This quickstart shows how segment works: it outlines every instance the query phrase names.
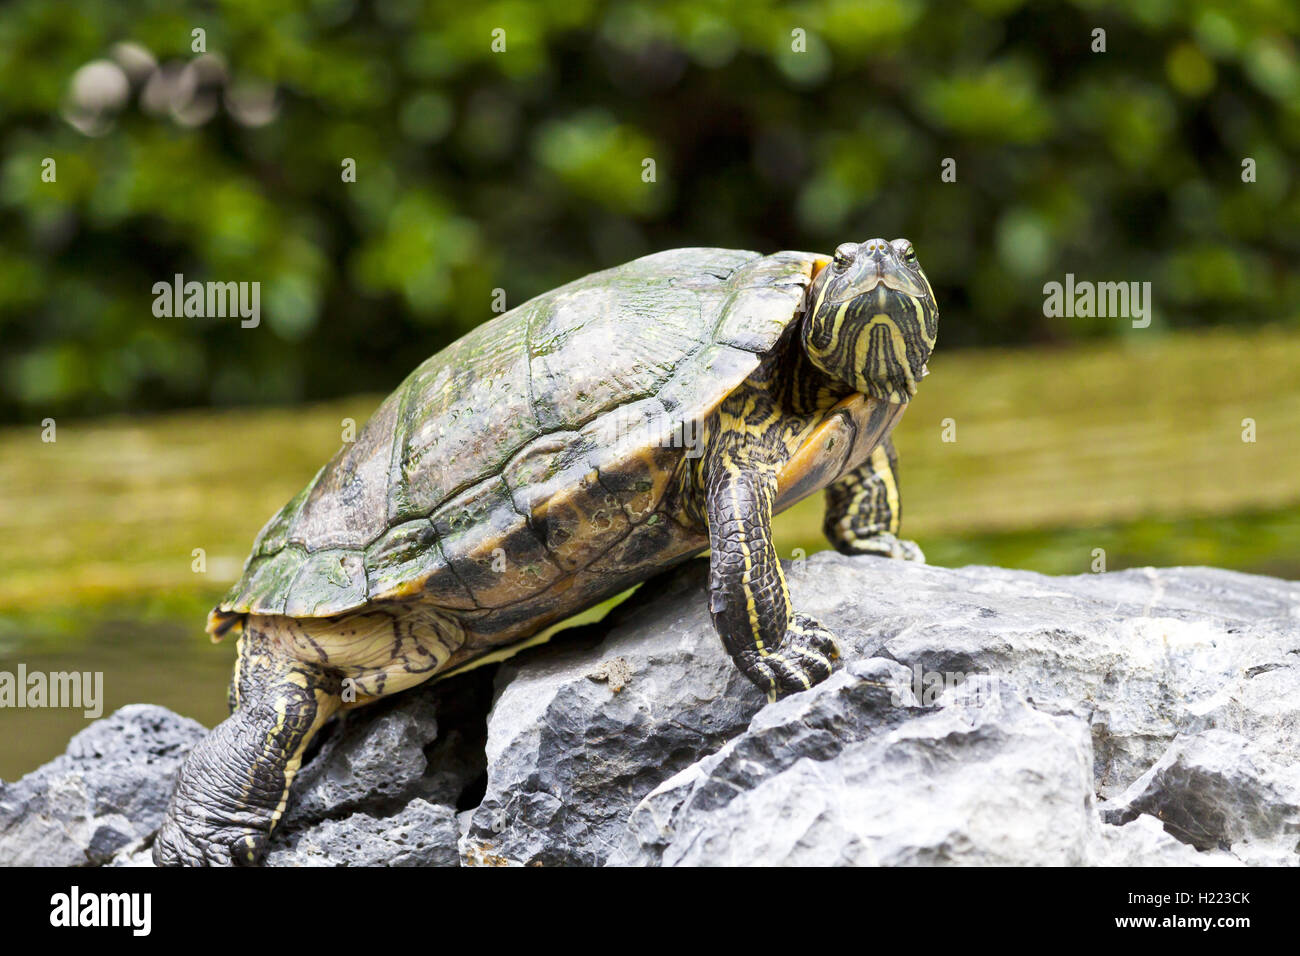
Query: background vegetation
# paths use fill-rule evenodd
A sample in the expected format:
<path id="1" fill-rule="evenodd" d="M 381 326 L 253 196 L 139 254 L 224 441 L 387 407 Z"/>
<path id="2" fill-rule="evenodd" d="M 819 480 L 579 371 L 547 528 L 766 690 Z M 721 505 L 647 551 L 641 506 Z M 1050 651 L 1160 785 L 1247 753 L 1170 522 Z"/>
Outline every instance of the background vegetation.
<path id="1" fill-rule="evenodd" d="M 1066 342 L 1132 332 L 1124 321 L 1043 317 L 1042 285 L 1071 271 L 1081 278 L 1153 282 L 1157 327 L 1300 321 L 1300 195 L 1295 178 L 1300 166 L 1300 8 L 1291 0 L 1132 0 L 1051 4 L 903 0 L 552 2 L 416 0 L 123 0 L 10 0 L 0 14 L 0 337 L 0 417 L 16 422 L 60 414 L 294 401 L 389 389 L 402 372 L 488 316 L 492 289 L 504 289 L 510 305 L 570 279 L 650 251 L 685 245 L 829 250 L 844 239 L 905 235 L 914 240 L 943 304 L 942 346 Z M 155 318 L 151 286 L 180 272 L 190 280 L 260 280 L 264 323 L 253 331 L 227 319 Z M 1242 184 L 1242 158 L 1257 161 L 1257 183 Z M 940 183 L 942 159 L 956 159 L 956 183 Z M 57 182 L 41 181 L 43 158 L 57 160 Z M 341 181 L 342 159 L 356 160 L 356 183 Z M 643 159 L 656 160 L 656 183 L 642 182 Z M 193 53 L 193 29 L 204 29 L 206 56 Z M 806 31 L 806 52 L 792 52 L 794 29 Z M 495 28 L 505 29 L 506 52 L 491 50 Z M 1106 52 L 1092 52 L 1096 28 L 1105 29 Z"/>
<path id="2" fill-rule="evenodd" d="M 936 288 L 943 314 L 932 372 L 900 427 L 906 529 L 938 564 L 988 563 L 1066 574 L 1152 565 L 1209 564 L 1300 579 L 1300 9 L 1292 0 L 1079 2 L 832 0 L 799 3 L 374 0 L 12 0 L 0 6 L 0 424 L 0 669 L 102 671 L 108 709 L 148 699 L 212 724 L 222 716 L 232 647 L 207 644 L 202 615 L 235 578 L 256 530 L 339 446 L 345 418 L 360 423 L 411 367 L 490 315 L 494 289 L 511 305 L 568 280 L 654 250 L 687 245 L 822 250 L 875 235 L 911 237 Z M 234 318 L 156 318 L 152 286 L 179 273 L 189 280 L 260 281 L 262 324 L 244 330 Z M 1043 316 L 1043 285 L 1069 274 L 1098 281 L 1152 282 L 1154 322 Z M 0 710 L 0 777 L 15 777 L 56 754 L 85 722 L 79 710 Z M 817 498 L 777 518 L 777 543 L 787 559 L 825 547 Z M 43 419 L 57 419 L 57 443 L 40 441 Z M 956 183 L 940 180 L 945 158 L 956 160 Z M 793 30 L 805 31 L 806 52 L 792 51 Z M 1258 181 L 1241 180 L 1249 156 Z"/>

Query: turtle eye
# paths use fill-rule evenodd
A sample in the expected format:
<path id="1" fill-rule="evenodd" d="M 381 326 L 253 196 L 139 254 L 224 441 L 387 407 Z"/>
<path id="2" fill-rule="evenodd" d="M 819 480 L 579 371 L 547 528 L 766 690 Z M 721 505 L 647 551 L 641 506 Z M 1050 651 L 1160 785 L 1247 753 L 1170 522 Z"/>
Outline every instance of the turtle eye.
<path id="1" fill-rule="evenodd" d="M 904 243 L 901 249 L 901 256 L 904 262 L 911 266 L 915 266 L 917 262 L 917 257 L 913 247 L 910 243 Z"/>
<path id="2" fill-rule="evenodd" d="M 856 243 L 843 243 L 836 248 L 832 262 L 832 268 L 837 272 L 842 272 L 850 265 L 856 254 L 858 246 Z"/>

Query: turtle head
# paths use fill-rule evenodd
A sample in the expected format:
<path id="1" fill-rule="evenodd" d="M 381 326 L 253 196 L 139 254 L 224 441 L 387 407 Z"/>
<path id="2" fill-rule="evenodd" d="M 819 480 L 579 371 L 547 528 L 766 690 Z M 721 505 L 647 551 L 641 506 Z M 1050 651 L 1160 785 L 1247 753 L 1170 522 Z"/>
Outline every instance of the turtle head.
<path id="1" fill-rule="evenodd" d="M 870 239 L 864 242 L 840 244 L 830 262 L 818 273 L 808 293 L 809 301 L 802 327 L 802 342 L 812 362 L 823 372 L 865 394 L 890 403 L 903 404 L 913 398 L 936 340 L 938 312 L 932 290 L 908 239 Z"/>

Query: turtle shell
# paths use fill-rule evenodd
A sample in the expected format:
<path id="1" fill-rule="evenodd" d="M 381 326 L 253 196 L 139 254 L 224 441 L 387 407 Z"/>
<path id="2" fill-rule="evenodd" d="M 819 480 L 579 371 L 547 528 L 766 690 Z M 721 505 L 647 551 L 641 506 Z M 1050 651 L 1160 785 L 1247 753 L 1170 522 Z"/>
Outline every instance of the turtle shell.
<path id="1" fill-rule="evenodd" d="M 817 257 L 792 251 L 765 256 L 746 251 L 698 248 L 661 252 L 568 283 L 487 322 L 421 364 L 380 406 L 362 430 L 260 531 L 242 576 L 217 610 L 308 617 L 334 616 L 383 600 L 416 600 L 472 615 L 519 604 L 590 569 L 598 557 L 618 574 L 620 549 L 654 559 L 656 525 L 672 520 L 663 503 L 687 458 L 681 442 L 665 441 L 665 425 L 699 422 L 751 373 L 799 312 Z"/>

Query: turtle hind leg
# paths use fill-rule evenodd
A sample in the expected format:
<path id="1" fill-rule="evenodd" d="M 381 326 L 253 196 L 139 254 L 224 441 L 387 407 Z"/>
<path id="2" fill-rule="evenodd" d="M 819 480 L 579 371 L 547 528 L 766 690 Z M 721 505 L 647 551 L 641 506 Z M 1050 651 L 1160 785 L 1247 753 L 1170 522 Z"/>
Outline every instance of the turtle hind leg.
<path id="1" fill-rule="evenodd" d="M 901 522 L 901 509 L 898 478 L 898 459 L 891 439 L 886 438 L 872 453 L 867 462 L 827 487 L 824 533 L 836 550 L 849 555 L 874 555 L 925 563 L 924 555 L 917 543 L 898 538 Z"/>
<path id="2" fill-rule="evenodd" d="M 183 765 L 152 851 L 157 865 L 225 865 L 259 862 L 270 833 L 284 811 L 290 786 L 310 739 L 341 706 L 341 678 L 330 668 L 299 660 L 286 654 L 275 637 L 250 621 L 241 635 L 232 698 L 237 708 L 191 751 Z"/>
<path id="3" fill-rule="evenodd" d="M 236 666 L 230 689 L 231 716 L 215 728 L 190 754 L 182 768 L 154 848 L 154 860 L 161 865 L 255 863 L 260 861 L 270 834 L 286 808 L 290 788 L 308 745 L 323 724 L 342 708 L 356 706 L 419 684 L 434 674 L 464 642 L 464 631 L 454 619 L 430 608 L 412 610 L 394 607 L 331 618 L 299 619 L 281 616 L 249 615 L 242 619 Z"/>

